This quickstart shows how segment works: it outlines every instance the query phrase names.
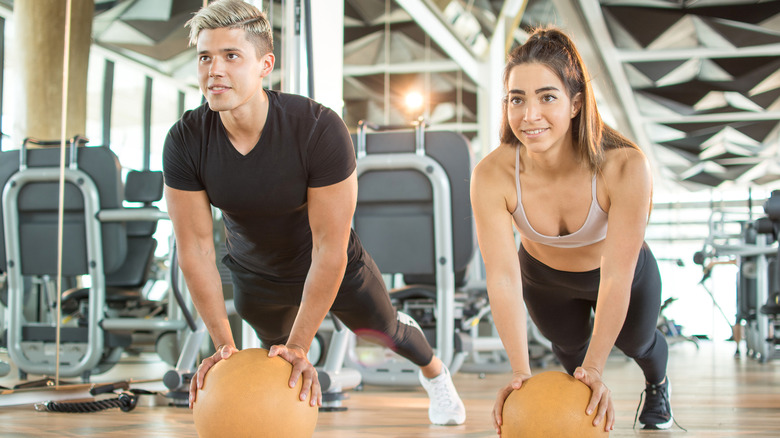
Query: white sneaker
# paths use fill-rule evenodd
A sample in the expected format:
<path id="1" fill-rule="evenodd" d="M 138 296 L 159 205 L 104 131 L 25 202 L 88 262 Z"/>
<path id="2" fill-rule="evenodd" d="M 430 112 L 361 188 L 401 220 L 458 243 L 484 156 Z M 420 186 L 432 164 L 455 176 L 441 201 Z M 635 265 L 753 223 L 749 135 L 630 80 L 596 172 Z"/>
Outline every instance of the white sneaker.
<path id="1" fill-rule="evenodd" d="M 461 400 L 453 383 L 450 373 L 446 366 L 443 366 L 441 374 L 433 379 L 429 379 L 423 376 L 421 372 L 419 374 L 419 379 L 423 387 L 428 394 L 430 400 L 429 411 L 429 418 L 432 423 L 438 425 L 459 425 L 464 423 L 466 418 L 465 406 Z"/>

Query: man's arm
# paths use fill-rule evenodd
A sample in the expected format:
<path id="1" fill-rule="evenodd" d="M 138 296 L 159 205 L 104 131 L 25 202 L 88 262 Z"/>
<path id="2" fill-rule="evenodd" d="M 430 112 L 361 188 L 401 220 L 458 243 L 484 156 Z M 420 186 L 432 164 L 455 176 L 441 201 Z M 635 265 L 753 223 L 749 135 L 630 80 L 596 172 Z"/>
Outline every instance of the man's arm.
<path id="1" fill-rule="evenodd" d="M 179 190 L 165 186 L 165 197 L 168 210 L 173 226 L 176 242 L 178 260 L 196 309 L 204 321 L 216 347 L 223 345 L 235 345 L 227 317 L 220 275 L 216 266 L 212 219 L 210 205 L 205 191 L 189 191 Z"/>
<path id="2" fill-rule="evenodd" d="M 301 305 L 287 343 L 288 347 L 299 347 L 306 351 L 334 301 L 344 275 L 347 263 L 347 253 L 352 219 L 355 209 L 357 197 L 357 177 L 354 171 L 347 179 L 333 185 L 308 189 L 308 208 L 309 220 L 312 233 L 312 262 L 304 286 Z"/>
<path id="3" fill-rule="evenodd" d="M 354 171 L 347 179 L 332 185 L 308 189 L 308 213 L 312 236 L 312 262 L 304 286 L 301 303 L 286 346 L 272 346 L 269 356 L 279 355 L 292 364 L 293 368 L 289 383 L 291 387 L 295 386 L 299 376 L 304 377 L 300 396 L 301 400 L 305 400 L 311 387 L 310 404 L 321 403 L 321 392 L 316 371 L 306 357 L 311 343 L 322 322 L 333 304 L 344 275 L 348 259 L 347 253 L 352 219 L 357 201 L 357 177 Z"/>
<path id="4" fill-rule="evenodd" d="M 210 204 L 205 191 L 184 191 L 165 186 L 165 197 L 169 215 L 171 219 L 176 239 L 177 257 L 195 307 L 203 320 L 217 350 L 214 355 L 203 360 L 191 382 L 189 401 L 190 409 L 195 400 L 198 389 L 202 388 L 204 378 L 208 370 L 219 360 L 229 357 L 236 349 L 226 312 L 221 280 L 216 264 L 211 211 Z"/>

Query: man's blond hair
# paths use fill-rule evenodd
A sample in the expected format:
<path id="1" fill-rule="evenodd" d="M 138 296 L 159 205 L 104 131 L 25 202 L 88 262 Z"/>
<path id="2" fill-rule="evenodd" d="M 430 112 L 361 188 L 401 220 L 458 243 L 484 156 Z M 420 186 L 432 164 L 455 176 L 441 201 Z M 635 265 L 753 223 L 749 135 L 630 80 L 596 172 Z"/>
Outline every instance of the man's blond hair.
<path id="1" fill-rule="evenodd" d="M 202 30 L 210 30 L 223 28 L 236 29 L 243 29 L 246 33 L 247 38 L 256 48 L 258 58 L 273 51 L 273 31 L 265 13 L 254 6 L 242 0 L 217 0 L 200 9 L 185 25 L 190 28 L 189 42 L 192 47 L 197 45 L 199 35 Z"/>

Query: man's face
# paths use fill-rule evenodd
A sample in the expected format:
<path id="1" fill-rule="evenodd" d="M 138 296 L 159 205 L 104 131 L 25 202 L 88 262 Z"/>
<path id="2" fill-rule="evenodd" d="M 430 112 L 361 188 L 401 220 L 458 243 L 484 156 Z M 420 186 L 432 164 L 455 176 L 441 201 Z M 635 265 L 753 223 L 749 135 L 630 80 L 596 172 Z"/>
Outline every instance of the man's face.
<path id="1" fill-rule="evenodd" d="M 197 46 L 198 54 L 198 79 L 201 90 L 213 111 L 230 111 L 238 108 L 257 96 L 262 88 L 262 79 L 272 71 L 274 61 L 272 52 L 258 58 L 256 48 L 247 38 L 243 29 L 220 28 L 204 30 L 199 33 Z"/>

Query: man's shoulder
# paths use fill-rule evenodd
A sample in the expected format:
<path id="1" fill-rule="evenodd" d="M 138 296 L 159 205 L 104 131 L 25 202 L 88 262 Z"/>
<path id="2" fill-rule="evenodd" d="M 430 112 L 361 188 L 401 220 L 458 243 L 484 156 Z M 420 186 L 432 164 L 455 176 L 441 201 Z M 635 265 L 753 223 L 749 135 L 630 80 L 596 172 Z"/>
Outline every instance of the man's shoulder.
<path id="1" fill-rule="evenodd" d="M 208 103 L 204 103 L 197 107 L 186 111 L 185 111 L 175 125 L 176 126 L 201 125 L 205 121 L 216 113 L 210 110 Z"/>
<path id="2" fill-rule="evenodd" d="M 206 136 L 205 132 L 212 123 L 213 117 L 219 114 L 210 110 L 208 104 L 204 103 L 198 107 L 185 111 L 180 118 L 171 127 L 168 134 L 168 139 L 176 143 L 190 143 Z"/>
<path id="3" fill-rule="evenodd" d="M 308 97 L 295 94 L 267 90 L 270 99 L 280 112 L 287 116 L 299 118 L 303 118 L 315 121 L 323 117 L 331 117 L 336 114 L 327 107 L 316 101 Z"/>

